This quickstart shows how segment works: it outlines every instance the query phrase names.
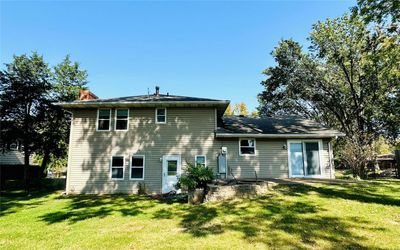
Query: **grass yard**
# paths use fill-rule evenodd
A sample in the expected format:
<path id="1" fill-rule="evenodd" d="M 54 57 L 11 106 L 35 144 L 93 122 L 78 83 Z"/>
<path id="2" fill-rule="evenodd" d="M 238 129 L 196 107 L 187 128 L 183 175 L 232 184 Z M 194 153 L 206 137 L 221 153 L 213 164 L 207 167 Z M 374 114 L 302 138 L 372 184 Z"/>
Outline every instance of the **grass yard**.
<path id="1" fill-rule="evenodd" d="M 400 249 L 400 180 L 380 180 L 378 181 L 361 181 L 357 184 L 345 185 L 336 185 L 316 184 L 312 186 L 298 185 L 281 185 L 268 195 L 253 199 L 236 200 L 193 206 L 176 202 L 163 202 L 134 195 L 75 196 L 63 197 L 57 192 L 34 192 L 30 198 L 19 192 L 4 193 L 1 198 L 0 225 L 0 249 L 112 249 L 227 249 L 228 246 L 235 249 L 357 249 Z"/>

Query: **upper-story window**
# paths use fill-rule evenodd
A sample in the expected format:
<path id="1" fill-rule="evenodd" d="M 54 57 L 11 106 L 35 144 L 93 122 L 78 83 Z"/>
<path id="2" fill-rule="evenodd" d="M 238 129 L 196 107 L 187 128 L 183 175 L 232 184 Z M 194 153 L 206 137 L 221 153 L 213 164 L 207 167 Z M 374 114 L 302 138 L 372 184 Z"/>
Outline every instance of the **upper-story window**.
<path id="1" fill-rule="evenodd" d="M 196 166 L 200 166 L 198 165 L 205 167 L 206 167 L 206 156 L 204 155 L 196 155 L 195 160 L 195 162 Z"/>
<path id="2" fill-rule="evenodd" d="M 129 118 L 129 109 L 116 109 L 115 116 L 115 130 L 128 130 Z"/>
<path id="3" fill-rule="evenodd" d="M 166 123 L 167 117 L 167 112 L 166 108 L 157 108 L 156 111 L 156 123 Z"/>
<path id="4" fill-rule="evenodd" d="M 255 139 L 240 139 L 239 142 L 239 154 L 242 155 L 255 155 L 256 146 Z"/>
<path id="5" fill-rule="evenodd" d="M 98 131 L 106 131 L 110 130 L 111 111 L 111 109 L 98 109 L 98 113 L 97 128 Z"/>

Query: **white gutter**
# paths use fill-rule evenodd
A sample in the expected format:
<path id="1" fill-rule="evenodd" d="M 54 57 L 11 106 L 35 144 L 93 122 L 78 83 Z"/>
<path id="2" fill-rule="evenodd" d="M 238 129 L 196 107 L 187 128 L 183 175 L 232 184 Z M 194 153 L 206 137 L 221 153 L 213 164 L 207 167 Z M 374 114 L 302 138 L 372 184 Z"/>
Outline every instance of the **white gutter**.
<path id="1" fill-rule="evenodd" d="M 236 133 L 215 133 L 215 137 L 218 138 L 244 138 L 248 137 L 255 138 L 272 138 L 270 139 L 277 138 L 331 138 L 337 136 L 343 136 L 345 135 L 341 133 L 329 134 L 316 133 L 314 134 L 266 134 L 261 134 L 241 133 L 242 134 Z"/>

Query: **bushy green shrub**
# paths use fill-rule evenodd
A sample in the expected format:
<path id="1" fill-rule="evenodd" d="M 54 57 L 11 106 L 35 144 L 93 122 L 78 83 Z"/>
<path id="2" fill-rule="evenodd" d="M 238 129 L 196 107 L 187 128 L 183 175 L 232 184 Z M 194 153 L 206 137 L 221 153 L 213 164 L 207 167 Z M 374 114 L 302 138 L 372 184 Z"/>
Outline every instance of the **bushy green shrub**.
<path id="1" fill-rule="evenodd" d="M 187 163 L 188 166 L 184 174 L 179 177 L 176 186 L 177 189 L 183 188 L 188 190 L 189 191 L 195 190 L 197 188 L 205 188 L 209 182 L 210 183 L 214 178 L 214 175 L 212 169 L 208 167 L 205 167 L 201 165 L 196 165 L 189 163 Z"/>

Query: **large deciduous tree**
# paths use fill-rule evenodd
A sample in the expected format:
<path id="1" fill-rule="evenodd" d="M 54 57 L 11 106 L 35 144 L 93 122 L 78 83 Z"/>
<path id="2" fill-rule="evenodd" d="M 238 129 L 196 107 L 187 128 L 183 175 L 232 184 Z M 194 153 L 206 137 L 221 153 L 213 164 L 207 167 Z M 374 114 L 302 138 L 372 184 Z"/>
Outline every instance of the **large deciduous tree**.
<path id="1" fill-rule="evenodd" d="M 5 65 L 7 69 L 0 71 L 0 102 L 1 124 L 1 139 L 3 144 L 17 141 L 22 142 L 25 161 L 24 173 L 25 187 L 29 189 L 29 160 L 31 155 L 35 153 L 41 156 L 41 163 L 42 167 L 46 167 L 50 159 L 56 159 L 65 157 L 68 141 L 70 115 L 59 107 L 54 105 L 54 102 L 63 101 L 71 101 L 76 99 L 80 88 L 85 88 L 87 75 L 86 71 L 81 70 L 78 63 L 72 63 L 68 56 L 59 64 L 52 69 L 45 63 L 43 57 L 34 52 L 31 56 L 24 55 L 18 56 L 14 56 L 13 62 Z"/>
<path id="2" fill-rule="evenodd" d="M 26 189 L 29 187 L 29 161 L 31 154 L 37 150 L 41 141 L 41 132 L 39 128 L 41 124 L 40 114 L 43 107 L 48 101 L 52 87 L 51 82 L 51 73 L 48 65 L 44 62 L 43 57 L 33 52 L 33 56 L 15 56 L 13 62 L 6 65 L 6 70 L 0 72 L 0 102 L 2 129 L 2 134 L 6 139 L 14 141 L 18 140 L 22 143 L 24 152 L 24 177 Z"/>
<path id="3" fill-rule="evenodd" d="M 49 105 L 44 105 L 40 113 L 42 137 L 42 142 L 37 152 L 41 157 L 41 166 L 44 168 L 50 163 L 50 167 L 55 165 L 48 161 L 51 159 L 65 158 L 67 154 L 67 148 L 69 141 L 70 117 L 69 113 L 59 107 L 52 104 L 52 103 L 70 101 L 76 100 L 80 89 L 84 89 L 87 83 L 87 72 L 81 69 L 77 62 L 72 63 L 68 55 L 67 55 L 62 62 L 53 68 L 52 77 L 52 90 Z M 66 161 L 58 161 L 62 163 Z"/>
<path id="4" fill-rule="evenodd" d="M 398 33 L 382 29 L 374 30 L 370 29 L 361 17 L 346 15 L 341 17 L 316 23 L 313 27 L 309 38 L 311 45 L 308 50 L 304 50 L 298 43 L 292 40 L 284 40 L 280 42 L 273 52 L 277 65 L 266 69 L 264 73 L 268 78 L 261 84 L 266 88 L 259 96 L 261 114 L 267 115 L 296 115 L 317 120 L 326 125 L 338 128 L 349 138 L 348 143 L 355 151 L 348 157 L 357 159 L 351 161 L 356 175 L 365 176 L 365 169 L 368 156 L 365 152 L 369 152 L 373 142 L 380 134 L 393 140 L 399 137 L 400 111 L 400 50 Z"/>

